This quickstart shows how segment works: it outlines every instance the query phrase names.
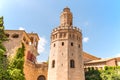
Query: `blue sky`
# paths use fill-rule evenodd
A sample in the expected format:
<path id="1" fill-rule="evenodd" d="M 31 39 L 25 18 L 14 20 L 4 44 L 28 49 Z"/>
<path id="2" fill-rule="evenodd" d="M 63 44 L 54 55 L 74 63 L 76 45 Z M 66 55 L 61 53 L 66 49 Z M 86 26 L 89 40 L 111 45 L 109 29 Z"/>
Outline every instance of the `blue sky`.
<path id="1" fill-rule="evenodd" d="M 120 56 L 120 0 L 0 0 L 0 16 L 4 16 L 4 21 L 5 29 L 24 29 L 28 32 L 35 32 L 39 34 L 41 40 L 39 46 L 40 44 L 39 49 L 40 54 L 38 57 L 38 61 L 45 61 L 48 59 L 50 44 L 50 34 L 53 28 L 59 26 L 59 20 L 60 14 L 65 7 L 68 6 L 73 14 L 73 25 L 78 27 L 82 29 L 83 37 L 83 50 L 89 53 L 98 57 L 104 58 L 111 57 Z"/>

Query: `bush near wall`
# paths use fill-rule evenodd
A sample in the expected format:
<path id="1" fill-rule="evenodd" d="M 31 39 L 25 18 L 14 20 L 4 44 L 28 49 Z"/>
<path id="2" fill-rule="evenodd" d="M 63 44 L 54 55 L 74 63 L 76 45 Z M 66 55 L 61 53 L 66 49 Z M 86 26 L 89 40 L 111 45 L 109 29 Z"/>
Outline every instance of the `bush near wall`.
<path id="1" fill-rule="evenodd" d="M 105 65 L 104 70 L 94 70 L 94 68 L 90 68 L 89 71 L 85 72 L 85 79 L 88 80 L 120 80 L 120 66 L 110 67 L 111 66 L 106 66 Z"/>

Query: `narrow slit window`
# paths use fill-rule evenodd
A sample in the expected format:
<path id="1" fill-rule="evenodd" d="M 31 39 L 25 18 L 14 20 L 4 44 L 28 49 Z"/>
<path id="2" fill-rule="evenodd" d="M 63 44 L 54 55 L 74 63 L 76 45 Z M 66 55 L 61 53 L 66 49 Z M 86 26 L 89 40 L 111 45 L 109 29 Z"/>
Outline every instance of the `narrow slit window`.
<path id="1" fill-rule="evenodd" d="M 80 44 L 79 43 L 78 48 L 80 48 Z"/>
<path id="2" fill-rule="evenodd" d="M 56 67 L 55 66 L 55 60 L 53 60 L 52 63 L 52 68 Z"/>
<path id="3" fill-rule="evenodd" d="M 71 46 L 73 46 L 73 42 L 71 42 Z"/>
<path id="4" fill-rule="evenodd" d="M 74 60 L 70 60 L 70 68 L 75 68 L 75 61 Z"/>
<path id="5" fill-rule="evenodd" d="M 64 42 L 62 42 L 62 46 L 64 46 Z"/>
<path id="6" fill-rule="evenodd" d="M 56 46 L 54 43 L 54 48 Z"/>

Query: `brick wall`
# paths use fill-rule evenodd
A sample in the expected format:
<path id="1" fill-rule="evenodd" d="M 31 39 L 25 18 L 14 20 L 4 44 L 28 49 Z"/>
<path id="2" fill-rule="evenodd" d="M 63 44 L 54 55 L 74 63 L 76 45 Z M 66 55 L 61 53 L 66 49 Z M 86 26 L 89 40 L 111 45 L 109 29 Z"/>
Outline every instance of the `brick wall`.
<path id="1" fill-rule="evenodd" d="M 39 76 L 43 75 L 46 79 L 47 80 L 47 77 L 48 67 L 47 63 L 36 64 L 29 61 L 26 61 L 24 65 L 24 72 L 26 80 L 37 80 Z"/>

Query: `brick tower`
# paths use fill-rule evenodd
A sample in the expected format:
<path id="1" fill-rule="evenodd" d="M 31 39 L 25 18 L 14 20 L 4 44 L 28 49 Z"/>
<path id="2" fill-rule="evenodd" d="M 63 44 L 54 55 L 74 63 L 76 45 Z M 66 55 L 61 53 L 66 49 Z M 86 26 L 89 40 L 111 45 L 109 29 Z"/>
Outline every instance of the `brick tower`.
<path id="1" fill-rule="evenodd" d="M 85 80 L 84 77 L 84 72 L 82 56 L 82 34 L 80 30 L 78 29 L 80 28 L 73 27 L 72 20 L 73 18 L 72 13 L 71 13 L 69 8 L 67 6 L 65 9 L 64 7 L 62 14 L 61 12 L 60 21 L 60 26 L 59 26 L 52 31 L 51 36 L 50 54 L 49 59 L 48 77 L 48 80 Z"/>

